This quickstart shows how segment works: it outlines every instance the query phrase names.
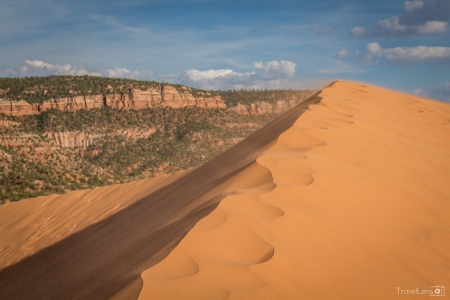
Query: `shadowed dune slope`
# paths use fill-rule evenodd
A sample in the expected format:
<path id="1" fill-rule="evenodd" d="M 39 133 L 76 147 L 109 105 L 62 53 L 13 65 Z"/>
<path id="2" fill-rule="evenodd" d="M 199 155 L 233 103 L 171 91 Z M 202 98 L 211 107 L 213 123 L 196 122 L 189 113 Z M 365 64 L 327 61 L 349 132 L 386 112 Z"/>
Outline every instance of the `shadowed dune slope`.
<path id="1" fill-rule="evenodd" d="M 275 142 L 278 136 L 292 126 L 309 105 L 320 102 L 320 98 L 315 94 L 270 124 L 214 159 L 200 167 L 189 172 L 177 180 L 147 195 L 103 220 L 95 219 L 97 222 L 32 255 L 0 271 L 0 299 L 111 299 L 136 299 L 141 287 L 140 276 L 141 272 L 161 261 L 199 220 L 209 214 L 225 196 L 254 190 L 261 191 L 269 191 L 275 187 L 271 173 L 264 167 L 255 162 L 256 158 Z M 271 251 L 262 251 L 258 259 L 269 259 Z M 195 271 L 195 263 L 188 265 L 188 273 Z M 28 252 L 23 256 L 33 253 L 39 246 Z M 33 247 L 34 243 L 18 242 Z M 123 197 L 123 202 L 128 202 L 126 193 Z M 39 235 L 42 239 L 46 234 L 42 231 Z M 58 238 L 50 239 L 48 243 L 55 242 Z M 65 201 L 62 195 L 58 201 Z M 281 213 L 275 208 L 275 213 Z M 269 205 L 268 210 L 274 209 Z M 63 215 L 64 211 L 57 212 Z M 215 226 L 214 222 L 208 225 Z M 9 240 L 14 244 L 14 239 Z"/>
<path id="2" fill-rule="evenodd" d="M 161 262 L 141 274 L 144 282 L 139 299 L 375 299 L 419 298 L 429 299 L 432 286 L 447 286 L 447 294 L 450 286 L 450 105 L 361 84 L 338 81 L 320 92 L 321 101 L 312 106 L 289 128 L 282 133 L 273 145 L 256 159 L 256 164 L 269 171 L 275 187 L 270 189 L 256 186 L 225 197 L 213 212 L 198 222 L 171 253 Z M 258 176 L 257 169 L 248 171 L 247 176 Z"/>
<path id="3" fill-rule="evenodd" d="M 102 221 L 128 206 L 186 174 L 186 171 L 168 175 L 159 175 L 153 178 L 129 183 L 70 192 L 60 195 L 45 196 L 16 202 L 11 202 L 0 206 L 0 270 L 17 262 L 95 223 Z"/>

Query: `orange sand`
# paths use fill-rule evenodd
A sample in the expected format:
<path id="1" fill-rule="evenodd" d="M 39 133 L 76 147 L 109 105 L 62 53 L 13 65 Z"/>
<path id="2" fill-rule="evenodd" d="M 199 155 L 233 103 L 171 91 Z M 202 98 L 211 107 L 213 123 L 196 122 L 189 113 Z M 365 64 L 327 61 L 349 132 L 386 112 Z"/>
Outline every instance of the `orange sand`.
<path id="1" fill-rule="evenodd" d="M 290 129 L 283 133 L 272 147 L 257 159 L 257 163 L 271 172 L 251 189 L 241 190 L 239 194 L 226 197 L 210 215 L 198 222 L 166 259 L 142 273 L 144 284 L 139 299 L 388 299 L 421 297 L 429 299 L 429 295 L 399 295 L 399 290 L 427 289 L 435 285 L 446 286 L 450 294 L 450 105 L 360 84 L 339 81 L 321 92 L 322 101 L 305 112 Z M 238 182 L 256 175 L 251 173 L 229 180 Z M 268 190 L 268 177 L 277 186 Z"/>
<path id="2" fill-rule="evenodd" d="M 170 175 L 161 175 L 150 179 L 124 184 L 71 192 L 61 195 L 52 195 L 0 205 L 0 270 L 21 260 L 35 253 L 40 250 L 53 244 L 74 233 L 79 231 L 112 215 L 182 176 L 186 171 Z"/>

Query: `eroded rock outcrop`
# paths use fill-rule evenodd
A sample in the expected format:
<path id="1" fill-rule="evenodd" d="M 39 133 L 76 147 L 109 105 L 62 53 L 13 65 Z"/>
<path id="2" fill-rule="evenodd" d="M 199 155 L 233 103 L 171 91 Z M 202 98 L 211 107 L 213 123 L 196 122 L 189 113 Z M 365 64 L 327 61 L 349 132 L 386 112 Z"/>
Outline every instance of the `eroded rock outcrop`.
<path id="1" fill-rule="evenodd" d="M 18 116 L 27 115 L 38 114 L 39 112 L 39 108 L 37 104 L 31 104 L 23 100 L 15 101 L 11 101 L 3 99 L 0 99 L 0 113 L 3 113 L 7 115 Z"/>
<path id="2" fill-rule="evenodd" d="M 68 131 L 64 132 L 45 132 L 44 135 L 54 141 L 60 146 L 66 148 L 75 148 L 79 147 L 84 149 L 91 145 L 93 145 L 101 138 L 107 134 L 105 133 L 90 133 L 82 131 Z M 143 130 L 139 129 L 120 130 L 113 133 L 108 133 L 108 136 L 115 135 L 121 135 L 135 140 L 141 138 L 146 138 L 156 132 L 156 129 L 150 129 Z"/>
<path id="3" fill-rule="evenodd" d="M 179 108 L 187 106 L 195 106 L 205 108 L 226 108 L 225 101 L 219 96 L 211 97 L 207 95 L 201 96 L 195 96 L 190 93 L 188 89 L 178 89 L 169 85 L 162 85 L 144 90 L 138 89 L 129 89 L 127 93 L 119 94 L 117 93 L 102 95 L 75 96 L 71 97 L 53 98 L 38 104 L 31 104 L 23 100 L 15 101 L 0 99 L 0 112 L 8 115 L 19 116 L 37 114 L 52 108 L 64 111 L 74 111 L 82 109 L 91 109 L 100 108 L 104 106 L 119 109 L 143 109 L 156 106 Z"/>
<path id="4" fill-rule="evenodd" d="M 39 104 L 39 112 L 42 112 L 51 108 L 57 109 L 63 111 L 74 111 L 82 109 L 90 109 L 99 108 L 104 106 L 103 95 L 94 95 L 90 96 L 79 96 L 58 98 L 54 98 Z"/>
<path id="5" fill-rule="evenodd" d="M 301 102 L 311 96 L 315 92 L 309 92 L 299 96 L 295 97 L 285 100 L 279 100 L 272 103 L 261 101 L 256 102 L 249 104 L 244 104 L 238 103 L 237 106 L 230 108 L 232 110 L 240 114 L 253 115 L 261 115 L 269 113 L 279 114 L 288 110 L 299 104 Z"/>

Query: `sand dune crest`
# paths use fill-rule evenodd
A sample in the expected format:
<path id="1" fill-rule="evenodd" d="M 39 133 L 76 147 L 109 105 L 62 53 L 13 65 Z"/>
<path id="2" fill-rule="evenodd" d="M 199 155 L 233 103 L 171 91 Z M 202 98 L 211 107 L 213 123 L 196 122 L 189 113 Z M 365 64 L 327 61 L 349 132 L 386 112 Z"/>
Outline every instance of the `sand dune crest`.
<path id="1" fill-rule="evenodd" d="M 450 105 L 361 84 L 338 81 L 320 92 L 321 102 L 311 106 L 293 125 L 280 135 L 276 143 L 257 158 L 256 163 L 270 171 L 275 187 L 258 191 L 258 187 L 225 198 L 210 215 L 198 222 L 166 259 L 142 273 L 144 284 L 139 299 L 392 299 L 400 296 L 398 289 L 427 289 L 435 285 L 450 285 L 450 186 L 448 182 L 450 175 Z M 180 253 L 186 253 L 199 266 L 199 271 L 191 276 L 180 278 L 156 279 L 159 270 L 169 270 Z M 249 178 L 259 174 L 248 172 Z M 430 295 L 415 296 L 426 298 Z"/>

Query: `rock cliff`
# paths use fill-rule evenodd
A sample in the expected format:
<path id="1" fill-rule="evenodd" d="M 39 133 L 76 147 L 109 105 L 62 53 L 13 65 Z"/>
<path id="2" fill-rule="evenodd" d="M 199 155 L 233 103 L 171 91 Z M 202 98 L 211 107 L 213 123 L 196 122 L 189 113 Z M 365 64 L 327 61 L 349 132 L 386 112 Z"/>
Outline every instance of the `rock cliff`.
<path id="1" fill-rule="evenodd" d="M 68 131 L 64 132 L 46 132 L 43 134 L 55 142 L 60 146 L 66 148 L 75 148 L 79 147 L 84 149 L 91 145 L 94 145 L 101 138 L 107 134 L 105 133 L 89 133 L 82 131 Z M 113 133 L 108 133 L 108 136 L 119 135 L 125 136 L 134 140 L 141 138 L 146 138 L 156 132 L 156 129 L 141 130 L 137 129 L 130 129 L 126 130 L 119 130 Z"/>
<path id="2" fill-rule="evenodd" d="M 203 96 L 195 96 L 191 94 L 187 88 L 178 90 L 174 87 L 169 85 L 162 85 L 145 90 L 137 89 L 129 89 L 128 93 L 120 94 L 91 95 L 85 96 L 78 96 L 58 98 L 53 98 L 38 104 L 31 104 L 23 100 L 15 101 L 0 99 L 0 112 L 8 115 L 19 116 L 37 114 L 52 108 L 64 111 L 74 111 L 82 109 L 90 109 L 99 108 L 104 106 L 119 109 L 141 109 L 158 106 L 177 108 L 188 106 L 195 106 L 205 108 L 226 108 L 225 100 L 224 102 L 220 96 L 211 97 Z"/>
<path id="3" fill-rule="evenodd" d="M 165 107 L 180 108 L 188 106 L 194 106 L 204 108 L 226 108 L 225 101 L 219 96 L 207 95 L 207 91 L 200 91 L 192 92 L 192 89 L 182 86 L 177 88 L 171 85 L 162 85 L 146 88 L 148 89 L 128 88 L 123 94 L 114 93 L 99 95 L 76 96 L 70 97 L 52 98 L 39 104 L 31 104 L 23 100 L 11 101 L 0 99 L 0 113 L 16 116 L 22 116 L 38 114 L 50 109 L 73 112 L 83 109 L 94 109 L 104 107 L 109 107 L 120 110 L 132 109 L 139 110 L 154 107 Z M 133 140 L 150 137 L 157 129 L 138 129 L 119 130 L 107 133 L 96 130 L 80 131 L 47 131 L 42 134 L 63 148 L 76 149 L 84 149 L 95 144 L 107 134 L 115 136 L 122 135 Z M 313 94 L 313 90 L 300 93 L 279 99 L 277 92 L 270 96 L 268 101 L 258 101 L 248 104 L 239 104 L 228 109 L 239 114 L 257 116 L 267 114 L 279 114 L 290 109 Z M 6 141 L 0 140 L 4 144 L 17 146 L 24 143 L 9 135 Z M 29 145 L 23 145 L 25 150 Z"/>
<path id="4" fill-rule="evenodd" d="M 306 93 L 300 97 L 294 97 L 290 99 L 284 100 L 279 100 L 272 103 L 261 101 L 255 102 L 247 105 L 239 103 L 235 107 L 231 107 L 230 109 L 240 114 L 251 115 L 261 115 L 269 113 L 279 114 L 288 110 L 292 108 L 313 94 L 313 92 L 309 92 L 311 93 Z"/>

